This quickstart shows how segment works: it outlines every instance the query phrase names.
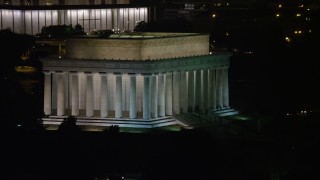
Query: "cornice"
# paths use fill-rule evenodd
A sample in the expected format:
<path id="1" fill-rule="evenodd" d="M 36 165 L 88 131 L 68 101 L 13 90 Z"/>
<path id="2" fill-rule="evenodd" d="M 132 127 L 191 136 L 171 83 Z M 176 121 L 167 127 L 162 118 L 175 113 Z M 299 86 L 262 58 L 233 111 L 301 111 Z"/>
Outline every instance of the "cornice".
<path id="1" fill-rule="evenodd" d="M 223 55 L 212 55 L 202 56 L 188 57 L 172 59 L 159 60 L 155 61 L 140 61 L 118 60 L 95 60 L 73 59 L 56 59 L 50 58 L 42 59 L 44 71 L 55 71 L 59 70 L 64 71 L 74 71 L 107 72 L 111 72 L 134 73 L 157 73 L 170 71 L 185 70 L 207 69 L 210 68 L 225 68 L 229 67 L 229 62 L 230 54 L 225 54 Z"/>

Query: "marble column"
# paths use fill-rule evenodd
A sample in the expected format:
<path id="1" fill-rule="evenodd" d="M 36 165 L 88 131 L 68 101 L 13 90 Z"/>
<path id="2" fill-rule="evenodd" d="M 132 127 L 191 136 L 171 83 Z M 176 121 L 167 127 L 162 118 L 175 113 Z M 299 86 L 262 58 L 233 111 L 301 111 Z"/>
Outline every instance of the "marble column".
<path id="1" fill-rule="evenodd" d="M 180 103 L 179 101 L 180 105 L 180 109 L 183 111 L 179 113 L 186 113 L 188 110 L 188 92 L 187 79 L 187 75 L 186 71 L 181 71 L 180 84 L 180 89 L 179 87 L 180 94 L 179 92 L 180 98 L 179 97 Z"/>
<path id="2" fill-rule="evenodd" d="M 52 111 L 51 110 L 52 107 L 51 102 L 52 104 L 51 100 L 52 96 L 51 89 L 51 82 L 52 84 L 51 77 L 52 79 L 51 74 L 51 72 L 47 71 L 45 71 L 44 74 L 45 75 L 44 80 L 44 113 L 47 115 L 51 115 Z"/>
<path id="3" fill-rule="evenodd" d="M 223 106 L 225 107 L 229 107 L 229 90 L 228 75 L 228 68 L 224 68 L 223 71 Z"/>
<path id="4" fill-rule="evenodd" d="M 153 118 L 157 118 L 158 116 L 158 76 L 157 74 L 153 74 L 151 77 L 151 83 L 150 81 L 151 87 L 150 85 L 151 91 L 151 117 Z"/>
<path id="5" fill-rule="evenodd" d="M 78 116 L 79 114 L 79 85 L 78 72 L 70 72 L 71 77 L 72 81 L 71 98 L 71 115 Z"/>
<path id="6" fill-rule="evenodd" d="M 194 74 L 194 70 L 189 70 L 188 73 L 188 112 L 193 112 L 195 109 L 195 89 Z"/>
<path id="7" fill-rule="evenodd" d="M 216 71 L 216 75 L 217 91 L 217 107 L 220 107 L 220 109 L 223 105 L 223 84 L 222 82 L 223 78 L 222 80 L 223 76 L 222 69 L 217 69 Z"/>
<path id="8" fill-rule="evenodd" d="M 201 108 L 201 92 L 202 94 L 201 85 L 201 71 L 202 70 L 198 69 L 194 72 L 196 72 L 195 87 L 195 111 L 199 111 Z"/>
<path id="9" fill-rule="evenodd" d="M 213 102 L 213 108 L 216 109 L 217 109 L 218 102 L 217 99 L 218 99 L 217 96 L 218 85 L 217 84 L 217 78 L 218 74 L 217 73 L 217 69 L 213 69 L 213 83 L 212 81 L 213 85 L 213 92 L 212 94 L 213 98 L 212 96 Z"/>
<path id="10" fill-rule="evenodd" d="M 159 73 L 158 78 L 158 102 L 159 106 L 158 104 L 159 116 L 161 117 L 165 116 L 165 86 L 164 82 L 165 76 L 163 73 Z"/>
<path id="11" fill-rule="evenodd" d="M 100 95 L 101 93 L 100 97 L 101 99 L 100 106 L 100 116 L 103 118 L 108 117 L 108 78 L 107 73 L 103 72 L 100 72 L 101 80 L 101 88 Z"/>
<path id="12" fill-rule="evenodd" d="M 212 68 L 212 69 L 209 70 L 209 98 L 208 96 L 209 101 L 210 109 L 216 109 L 216 87 L 217 89 L 216 84 L 216 70 Z"/>
<path id="13" fill-rule="evenodd" d="M 179 97 L 180 90 L 179 92 L 180 84 L 180 73 L 179 71 L 175 71 L 174 73 L 173 71 L 173 104 L 172 102 L 173 106 L 173 114 L 180 114 L 180 98 L 179 100 L 180 96 Z"/>
<path id="14" fill-rule="evenodd" d="M 115 97 L 115 118 L 121 118 L 123 116 L 122 113 L 122 74 L 120 73 L 115 73 L 116 78 Z"/>
<path id="15" fill-rule="evenodd" d="M 86 116 L 88 117 L 92 117 L 94 114 L 94 103 L 93 86 L 93 76 L 91 72 L 85 72 L 87 80 L 86 87 Z"/>
<path id="16" fill-rule="evenodd" d="M 204 113 L 208 108 L 208 69 L 203 69 L 202 72 L 202 91 L 201 95 L 202 93 L 201 102 L 201 109 Z"/>
<path id="17" fill-rule="evenodd" d="M 150 75 L 143 75 L 144 79 L 143 94 L 143 119 L 150 119 Z"/>
<path id="18" fill-rule="evenodd" d="M 172 74 L 171 72 L 167 72 L 166 75 L 166 82 L 165 89 L 166 87 L 165 98 L 165 103 L 166 115 L 172 115 Z"/>
<path id="19" fill-rule="evenodd" d="M 129 93 L 130 99 L 129 116 L 132 120 L 133 119 L 137 118 L 137 110 L 136 103 L 137 105 L 136 98 L 136 74 L 129 74 L 130 80 L 130 95 Z"/>
<path id="20" fill-rule="evenodd" d="M 64 95 L 65 89 L 64 90 L 65 86 L 64 72 L 60 71 L 59 71 L 55 73 L 57 73 L 57 116 L 61 116 L 65 115 L 65 93 Z"/>

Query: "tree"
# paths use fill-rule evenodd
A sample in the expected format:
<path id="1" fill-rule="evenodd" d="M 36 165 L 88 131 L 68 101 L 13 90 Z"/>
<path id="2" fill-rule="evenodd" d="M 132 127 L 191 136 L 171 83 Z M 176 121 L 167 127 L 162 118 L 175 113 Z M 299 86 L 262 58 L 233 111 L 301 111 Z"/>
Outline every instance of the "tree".
<path id="1" fill-rule="evenodd" d="M 112 125 L 108 128 L 104 129 L 104 132 L 114 134 L 119 132 L 120 130 L 119 126 L 117 125 Z"/>
<path id="2" fill-rule="evenodd" d="M 41 32 L 39 35 L 40 37 L 45 38 L 66 38 L 79 35 L 85 35 L 85 33 L 83 27 L 79 24 L 75 25 L 73 28 L 71 24 L 69 25 L 53 25 L 46 27 L 42 27 Z"/>
<path id="3" fill-rule="evenodd" d="M 35 41 L 35 39 L 33 36 L 25 34 L 18 34 L 13 32 L 9 29 L 4 29 L 6 30 L 0 30 L 0 46 L 2 59 L 1 61 L 2 65 L 0 71 L 1 75 L 3 76 L 7 76 L 10 71 L 12 71 L 15 64 L 19 59 L 20 61 L 20 56 L 25 53 L 28 49 L 32 49 L 32 47 Z"/>
<path id="4" fill-rule="evenodd" d="M 72 133 L 73 132 L 77 132 L 79 129 L 77 125 L 76 126 L 77 118 L 77 117 L 73 115 L 70 116 L 66 117 L 65 117 L 59 127 L 58 130 L 64 132 L 68 132 Z"/>
<path id="5" fill-rule="evenodd" d="M 76 24 L 74 27 L 74 35 L 85 35 L 84 29 L 80 24 Z"/>
<path id="6" fill-rule="evenodd" d="M 0 43 L 1 55 L 0 78 L 0 82 L 3 88 L 1 88 L 0 99 L 1 99 L 0 104 L 2 108 L 0 115 L 3 119 L 2 124 L 6 129 L 10 129 L 15 128 L 18 126 L 34 126 L 36 122 L 35 111 L 35 105 L 37 101 L 33 99 L 35 96 L 26 93 L 18 79 L 15 69 L 17 62 L 21 61 L 20 56 L 25 53 L 32 48 L 35 41 L 34 37 L 29 35 L 23 34 L 19 34 L 12 32 L 9 28 L 4 30 L 0 30 Z"/>

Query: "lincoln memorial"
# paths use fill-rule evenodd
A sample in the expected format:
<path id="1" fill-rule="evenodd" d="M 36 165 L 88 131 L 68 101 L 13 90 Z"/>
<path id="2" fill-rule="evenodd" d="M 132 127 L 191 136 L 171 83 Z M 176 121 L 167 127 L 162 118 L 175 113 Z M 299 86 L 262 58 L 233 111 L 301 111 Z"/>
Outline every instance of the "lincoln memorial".
<path id="1" fill-rule="evenodd" d="M 122 127 L 145 127 L 149 128 L 181 123 L 174 116 L 180 114 L 196 112 L 206 112 L 217 109 L 229 108 L 228 72 L 230 53 L 209 53 L 209 35 L 194 33 L 146 33 L 113 34 L 107 38 L 88 36 L 71 38 L 66 41 L 66 56 L 49 57 L 42 59 L 45 77 L 44 82 L 44 112 L 49 117 L 44 119 L 44 124 L 60 124 L 64 117 L 72 115 L 77 116 L 79 125 L 86 125 L 103 126 L 118 125 Z"/>

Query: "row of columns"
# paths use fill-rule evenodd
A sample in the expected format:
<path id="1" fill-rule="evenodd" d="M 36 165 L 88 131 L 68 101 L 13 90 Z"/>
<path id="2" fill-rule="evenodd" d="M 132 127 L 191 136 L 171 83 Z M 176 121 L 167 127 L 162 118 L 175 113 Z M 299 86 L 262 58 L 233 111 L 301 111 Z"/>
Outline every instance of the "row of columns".
<path id="1" fill-rule="evenodd" d="M 203 69 L 183 71 L 178 71 L 154 74 L 141 74 L 143 77 L 143 87 L 142 104 L 143 118 L 147 119 L 173 115 L 187 112 L 202 111 L 224 107 L 229 107 L 228 68 L 221 68 L 219 69 Z M 88 118 L 94 116 L 94 90 L 93 75 L 89 72 L 85 72 L 87 82 L 85 89 L 85 114 Z M 119 73 L 114 73 L 115 79 L 114 106 L 115 118 L 123 118 L 123 113 L 122 106 L 123 101 L 122 88 L 123 88 L 122 81 L 123 74 Z M 57 101 L 57 116 L 62 116 L 66 114 L 65 100 L 66 102 L 65 91 L 64 72 L 60 71 L 56 71 L 57 75 Z M 129 114 L 129 118 L 133 119 L 137 118 L 137 74 L 133 74 L 129 73 Z M 104 72 L 99 73 L 101 77 L 100 94 L 100 117 L 104 118 L 108 117 L 108 74 Z M 78 72 L 69 72 L 72 80 L 71 90 L 71 115 L 79 116 L 79 79 Z M 45 114 L 52 114 L 52 73 L 45 71 L 44 104 L 44 110 Z"/>

